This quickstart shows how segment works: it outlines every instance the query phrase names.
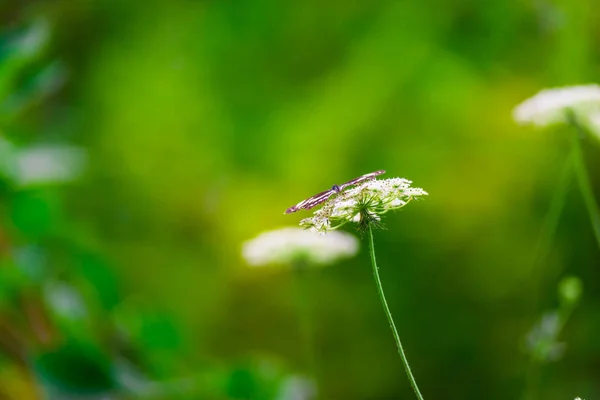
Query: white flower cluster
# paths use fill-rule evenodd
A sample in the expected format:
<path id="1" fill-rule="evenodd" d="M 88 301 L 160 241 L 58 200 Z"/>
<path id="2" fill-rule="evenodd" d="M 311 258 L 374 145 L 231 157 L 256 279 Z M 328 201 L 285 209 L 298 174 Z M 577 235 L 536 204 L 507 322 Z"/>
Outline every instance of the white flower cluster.
<path id="1" fill-rule="evenodd" d="M 243 256 L 250 266 L 262 266 L 272 264 L 289 264 L 299 261 L 305 261 L 312 264 L 321 265 L 331 264 L 339 259 L 350 257 L 356 254 L 358 249 L 358 240 L 350 234 L 342 232 L 332 232 L 325 236 L 294 227 L 288 227 L 262 233 L 257 237 L 244 243 L 242 251 Z"/>
<path id="2" fill-rule="evenodd" d="M 277 400 L 309 400 L 317 398 L 317 388 L 315 384 L 311 379 L 296 375 L 292 375 L 284 379 L 279 389 L 279 392 L 276 397 Z"/>
<path id="3" fill-rule="evenodd" d="M 559 342 L 557 338 L 560 333 L 562 327 L 562 323 L 559 315 L 557 311 L 544 313 L 541 318 L 526 336 L 526 350 L 538 361 L 544 362 L 555 361 L 561 358 L 565 349 L 565 343 Z"/>
<path id="4" fill-rule="evenodd" d="M 37 184 L 54 183 L 63 183 L 72 181 L 76 179 L 80 176 L 85 165 L 87 156 L 84 150 L 73 146 L 61 145 L 48 145 L 25 148 L 19 152 L 16 159 L 16 175 L 15 180 L 21 186 L 29 186 Z"/>
<path id="5" fill-rule="evenodd" d="M 402 178 L 393 178 L 382 180 L 371 180 L 343 192 L 324 203 L 323 207 L 314 212 L 313 216 L 300 221 L 301 226 L 316 232 L 324 232 L 336 229 L 350 221 L 361 225 L 380 221 L 381 215 L 391 210 L 395 210 L 403 207 L 415 198 L 429 194 L 422 189 L 410 187 L 412 181 Z"/>
<path id="6" fill-rule="evenodd" d="M 67 183 L 75 180 L 83 173 L 87 160 L 86 151 L 78 147 L 66 145 L 35 145 L 27 147 L 19 148 L 0 136 L 0 175 L 8 178 L 17 186 L 22 188 L 37 185 Z"/>
<path id="7" fill-rule="evenodd" d="M 513 117 L 516 122 L 520 124 L 533 124 L 542 127 L 548 126 L 554 124 L 567 122 L 568 112 L 572 112 L 578 119 L 585 123 L 592 124 L 594 120 L 600 119 L 600 86 L 594 84 L 548 89 L 543 90 L 534 96 L 526 100 L 513 109 Z"/>
<path id="8" fill-rule="evenodd" d="M 600 138 L 600 109 L 594 112 L 587 115 L 587 122 L 590 129 Z"/>
<path id="9" fill-rule="evenodd" d="M 64 283 L 52 282 L 45 286 L 44 291 L 44 296 L 47 303 L 52 312 L 56 313 L 57 315 L 66 319 L 83 319 L 88 315 L 88 311 L 86 307 L 83 299 L 79 292 L 74 288 Z"/>

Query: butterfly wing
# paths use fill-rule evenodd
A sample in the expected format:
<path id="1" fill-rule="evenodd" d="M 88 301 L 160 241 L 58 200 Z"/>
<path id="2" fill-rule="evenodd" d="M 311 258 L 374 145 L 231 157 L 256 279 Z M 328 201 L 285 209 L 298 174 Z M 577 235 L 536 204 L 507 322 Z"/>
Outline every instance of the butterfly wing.
<path id="1" fill-rule="evenodd" d="M 332 189 L 330 189 L 319 193 L 287 209 L 285 213 L 288 214 L 295 212 L 301 209 L 309 209 L 315 207 L 315 206 L 324 202 L 333 194 L 336 192 Z"/>
<path id="2" fill-rule="evenodd" d="M 297 211 L 301 209 L 310 209 L 324 202 L 335 193 L 338 193 L 348 187 L 356 185 L 365 181 L 374 179 L 377 176 L 382 174 L 386 172 L 385 170 L 380 170 L 367 174 L 366 174 L 351 180 L 339 186 L 340 187 L 335 186 L 334 185 L 335 189 L 330 189 L 319 193 L 289 208 L 285 212 L 285 214 L 289 214 Z"/>
<path id="3" fill-rule="evenodd" d="M 340 191 L 350 186 L 354 186 L 365 181 L 374 179 L 377 176 L 385 173 L 387 171 L 383 170 L 379 170 L 368 174 L 366 174 L 351 180 L 339 186 L 340 190 Z"/>

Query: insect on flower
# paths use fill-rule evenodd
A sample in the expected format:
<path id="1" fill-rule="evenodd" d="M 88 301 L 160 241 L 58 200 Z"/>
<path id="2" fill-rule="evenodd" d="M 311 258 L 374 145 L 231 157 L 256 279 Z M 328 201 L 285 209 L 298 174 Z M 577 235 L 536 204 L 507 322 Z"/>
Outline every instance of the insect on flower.
<path id="1" fill-rule="evenodd" d="M 308 210 L 328 200 L 333 195 L 341 192 L 348 187 L 356 185 L 365 181 L 372 180 L 377 176 L 385 173 L 385 170 L 380 170 L 366 174 L 351 180 L 341 185 L 333 185 L 331 189 L 319 193 L 289 208 L 285 212 L 286 215 L 302 209 Z"/>

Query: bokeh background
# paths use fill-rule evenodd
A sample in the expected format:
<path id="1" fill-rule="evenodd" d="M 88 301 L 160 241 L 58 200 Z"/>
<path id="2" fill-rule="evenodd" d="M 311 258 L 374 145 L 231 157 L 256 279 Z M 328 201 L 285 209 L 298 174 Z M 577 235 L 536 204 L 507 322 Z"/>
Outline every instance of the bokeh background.
<path id="1" fill-rule="evenodd" d="M 284 215 L 283 210 L 307 196 L 367 172 L 386 168 L 388 177 L 406 177 L 429 192 L 429 197 L 385 218 L 386 229 L 375 234 L 382 281 L 417 381 L 426 399 L 600 399 L 600 255 L 577 185 L 571 183 L 556 231 L 540 253 L 540 239 L 548 229 L 547 213 L 568 154 L 570 129 L 536 130 L 514 124 L 511 108 L 544 87 L 597 82 L 600 75 L 600 17 L 595 0 L 452 1 L 255 1 L 187 0 L 142 2 L 58 0 L 0 2 L 0 125 L 2 163 L 40 149 L 16 174 L 7 166 L 2 172 L 0 230 L 0 397 L 8 399 L 303 399 L 307 377 L 312 377 L 321 399 L 411 399 L 412 395 L 373 283 L 365 239 L 356 258 L 304 274 L 300 282 L 309 300 L 304 318 L 291 293 L 295 277 L 285 268 L 249 268 L 240 254 L 243 242 L 266 230 L 295 224 L 309 213 Z M 566 345 L 559 360 L 538 363 L 533 391 L 526 389 L 532 363 L 524 338 L 545 312 L 561 307 L 557 283 L 567 275 L 580 277 L 584 292 L 558 339 Z M 595 187 L 600 186 L 600 141 L 585 142 L 587 161 Z M 309 362 L 300 321 L 309 318 L 314 362 Z"/>

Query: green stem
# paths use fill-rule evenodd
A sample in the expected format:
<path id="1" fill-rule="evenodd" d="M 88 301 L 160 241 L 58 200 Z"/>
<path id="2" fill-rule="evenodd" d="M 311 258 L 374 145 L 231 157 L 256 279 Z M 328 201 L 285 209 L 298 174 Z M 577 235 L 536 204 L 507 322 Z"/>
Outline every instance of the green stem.
<path id="1" fill-rule="evenodd" d="M 578 130 L 578 135 L 573 135 L 572 139 L 573 151 L 575 156 L 574 161 L 575 170 L 579 187 L 589 216 L 597 244 L 600 248 L 600 211 L 590 181 L 583 154 L 583 150 L 581 144 L 580 136 L 585 137 L 583 130 L 574 117 L 572 117 L 570 122 Z"/>
<path id="2" fill-rule="evenodd" d="M 374 277 L 382 304 L 391 329 L 402 361 L 407 375 L 415 394 L 419 400 L 423 400 L 423 397 L 420 392 L 403 349 L 401 342 L 385 297 L 378 271 L 375 255 L 373 234 L 371 225 L 369 223 L 369 245 Z"/>
<path id="3" fill-rule="evenodd" d="M 523 397 L 524 400 L 535 400 L 537 397 L 538 390 L 542 369 L 542 363 L 548 360 L 540 360 L 535 353 L 531 355 L 527 375 L 527 385 L 525 393 Z M 559 317 L 558 325 L 556 329 L 556 340 L 572 314 L 576 305 L 575 303 L 569 303 L 565 305 L 563 304 L 558 311 L 558 319 Z"/>
<path id="4" fill-rule="evenodd" d="M 560 174 L 554 193 L 551 200 L 549 209 L 544 219 L 540 236 L 534 252 L 533 260 L 532 273 L 535 277 L 532 292 L 533 303 L 536 307 L 539 300 L 542 283 L 541 282 L 544 276 L 541 269 L 542 261 L 547 255 L 560 220 L 566 199 L 572 172 L 574 156 L 574 151 L 571 151 Z M 541 370 L 539 364 L 533 355 L 531 355 L 526 376 L 525 389 L 522 399 L 529 400 L 536 400 Z"/>
<path id="5" fill-rule="evenodd" d="M 550 204 L 549 209 L 544 219 L 540 236 L 534 251 L 533 262 L 535 269 L 547 255 L 550 249 L 552 241 L 556 232 L 565 203 L 568 192 L 575 156 L 574 151 L 571 151 L 566 160 L 563 168 L 559 176 Z"/>

